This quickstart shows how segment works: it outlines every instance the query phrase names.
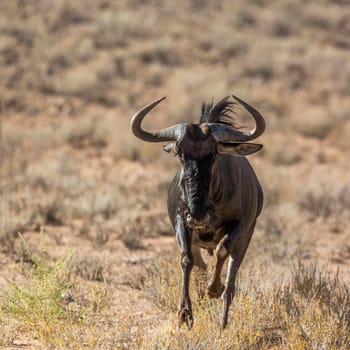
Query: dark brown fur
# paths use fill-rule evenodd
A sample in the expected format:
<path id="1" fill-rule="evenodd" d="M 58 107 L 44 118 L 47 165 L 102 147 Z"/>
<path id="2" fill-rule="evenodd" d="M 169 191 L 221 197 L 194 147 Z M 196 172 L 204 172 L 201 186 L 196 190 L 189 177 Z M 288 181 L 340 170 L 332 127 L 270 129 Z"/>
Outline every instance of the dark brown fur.
<path id="1" fill-rule="evenodd" d="M 211 135 L 206 123 L 188 125 L 183 137 L 177 144 L 177 153 L 181 162 L 181 169 L 176 175 L 169 189 L 168 204 L 169 215 L 179 243 L 181 252 L 181 264 L 183 271 L 183 284 L 179 315 L 179 323 L 185 322 L 191 329 L 193 321 L 192 310 L 189 294 L 188 282 L 193 263 L 205 267 L 204 262 L 200 254 L 200 248 L 216 252 L 216 268 L 207 288 L 208 296 L 214 298 L 222 296 L 224 303 L 222 321 L 222 327 L 226 327 L 228 319 L 228 309 L 234 294 L 235 276 L 247 249 L 255 227 L 256 219 L 262 210 L 263 200 L 263 192 L 254 171 L 245 157 L 228 154 L 218 154 L 217 149 L 217 142 Z M 205 119 L 209 121 L 213 120 L 223 122 L 222 118 L 228 120 L 228 112 L 231 105 L 224 99 L 217 108 L 205 107 Z M 229 256 L 229 261 L 226 286 L 222 284 L 220 277 L 222 266 Z"/>

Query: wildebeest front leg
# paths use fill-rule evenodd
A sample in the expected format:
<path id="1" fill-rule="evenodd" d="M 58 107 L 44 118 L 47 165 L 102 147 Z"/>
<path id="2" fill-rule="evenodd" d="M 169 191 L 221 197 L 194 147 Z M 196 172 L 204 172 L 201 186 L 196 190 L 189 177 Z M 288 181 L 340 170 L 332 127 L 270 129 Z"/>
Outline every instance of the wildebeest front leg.
<path id="1" fill-rule="evenodd" d="M 200 250 L 200 248 L 192 244 L 191 249 L 193 257 L 193 261 L 194 265 L 199 267 L 200 268 L 204 270 L 206 270 L 206 265 L 202 257 Z"/>
<path id="2" fill-rule="evenodd" d="M 188 328 L 191 329 L 193 325 L 193 321 L 192 308 L 189 292 L 190 275 L 193 267 L 193 256 L 191 250 L 191 237 L 189 233 L 184 224 L 184 222 L 180 216 L 178 216 L 176 224 L 176 237 L 180 247 L 181 253 L 182 282 L 182 292 L 181 296 L 179 312 L 178 311 L 179 328 L 182 323 L 186 323 Z"/>

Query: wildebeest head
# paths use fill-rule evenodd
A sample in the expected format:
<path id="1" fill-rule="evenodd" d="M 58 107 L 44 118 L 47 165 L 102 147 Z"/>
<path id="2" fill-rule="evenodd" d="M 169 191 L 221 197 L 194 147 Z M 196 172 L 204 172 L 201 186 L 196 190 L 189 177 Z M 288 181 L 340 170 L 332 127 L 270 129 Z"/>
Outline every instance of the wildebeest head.
<path id="1" fill-rule="evenodd" d="M 262 145 L 246 142 L 256 138 L 262 134 L 265 128 L 264 120 L 260 113 L 245 102 L 234 96 L 235 100 L 243 106 L 253 116 L 256 126 L 252 131 L 243 131 L 236 128 L 232 117 L 234 102 L 229 101 L 227 96 L 215 105 L 211 104 L 202 104 L 200 123 L 196 124 L 188 123 L 178 124 L 154 133 L 144 131 L 141 127 L 141 122 L 148 112 L 165 98 L 159 99 L 144 107 L 134 115 L 131 121 L 131 127 L 134 135 L 145 141 L 152 142 L 171 142 L 163 147 L 164 151 L 175 154 L 179 157 L 182 167 L 182 178 L 188 211 L 188 221 L 196 225 L 205 224 L 209 219 L 207 214 L 210 203 L 208 203 L 213 165 L 219 154 L 227 154 L 245 156 L 261 149 Z"/>

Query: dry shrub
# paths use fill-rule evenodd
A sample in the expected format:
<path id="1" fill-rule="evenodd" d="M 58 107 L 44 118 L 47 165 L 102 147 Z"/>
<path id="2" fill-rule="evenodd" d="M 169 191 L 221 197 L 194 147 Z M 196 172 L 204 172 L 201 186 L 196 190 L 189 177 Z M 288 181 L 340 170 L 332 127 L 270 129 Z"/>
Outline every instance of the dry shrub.
<path id="1" fill-rule="evenodd" d="M 348 210 L 350 206 L 350 186 L 347 184 L 343 184 L 335 182 L 329 182 L 325 183 L 321 182 L 310 188 L 300 200 L 299 204 L 302 210 L 307 210 L 311 219 L 314 220 L 318 218 L 326 219 L 331 218 L 335 220 L 343 219 L 345 221 L 348 216 Z"/>
<path id="2" fill-rule="evenodd" d="M 200 51 L 197 54 L 202 56 L 204 60 L 208 61 L 213 63 L 218 61 L 225 62 L 229 62 L 233 59 L 238 59 L 246 54 L 249 48 L 246 41 L 245 37 L 237 33 L 233 33 L 230 27 L 215 27 L 209 32 L 201 32 L 193 33 L 195 36 L 193 40 L 197 40 Z"/>
<path id="3" fill-rule="evenodd" d="M 349 286 L 343 283 L 338 275 L 333 275 L 319 272 L 315 267 L 297 263 L 292 279 L 275 285 L 271 284 L 261 283 L 261 277 L 265 273 L 259 268 L 255 267 L 251 274 L 243 281 L 239 279 L 239 287 L 234 299 L 232 308 L 230 312 L 230 322 L 226 331 L 219 332 L 220 307 L 221 301 L 209 300 L 200 294 L 201 284 L 193 278 L 191 285 L 191 292 L 193 304 L 195 323 L 190 335 L 186 329 L 182 329 L 177 332 L 166 329 L 156 334 L 146 337 L 143 344 L 146 348 L 152 344 L 152 348 L 173 349 L 206 349 L 210 348 L 221 349 L 235 348 L 242 349 L 298 348 L 329 348 L 346 349 L 350 344 L 349 305 L 350 301 Z M 151 280 L 147 283 L 145 288 L 153 296 L 160 307 L 164 310 L 176 314 L 180 289 L 181 272 L 171 262 L 163 261 L 150 276 Z"/>
<path id="4" fill-rule="evenodd" d="M 174 286 L 181 285 L 180 271 L 179 266 L 174 263 L 174 254 L 171 258 L 169 255 L 169 259 L 160 259 L 152 264 L 150 266 L 147 270 L 147 275 L 143 287 L 148 294 L 153 298 L 154 303 L 163 309 L 168 310 L 175 313 L 177 310 L 180 293 Z"/>
<path id="5" fill-rule="evenodd" d="M 122 240 L 124 244 L 128 249 L 133 250 L 146 249 L 142 240 L 142 236 L 139 231 L 132 229 L 131 229 L 127 226 L 123 226 L 122 233 Z"/>
<path id="6" fill-rule="evenodd" d="M 306 68 L 303 63 L 297 62 L 293 62 L 293 61 L 285 65 L 284 70 L 285 78 L 283 83 L 287 86 L 288 89 L 295 90 L 299 90 L 304 89 L 308 87 L 309 83 L 308 73 Z M 291 49 L 291 52 L 295 51 L 295 49 Z M 302 49 L 299 51 L 303 51 Z"/>
<path id="7" fill-rule="evenodd" d="M 0 66 L 5 65 L 15 64 L 18 59 L 18 55 L 19 55 L 17 47 L 17 42 L 15 38 L 11 37 L 1 37 L 0 40 Z"/>
<path id="8" fill-rule="evenodd" d="M 145 156 L 144 148 L 140 148 L 141 142 L 136 137 L 132 138 L 128 132 L 123 132 L 128 129 L 129 125 L 129 121 L 125 118 L 122 119 L 112 127 L 110 124 L 110 130 L 112 130 L 112 136 L 109 142 L 109 146 L 107 151 L 115 160 L 119 160 L 125 158 L 132 160 L 140 160 L 147 159 L 147 153 Z M 152 153 L 151 157 L 154 158 L 154 153 Z"/>
<path id="9" fill-rule="evenodd" d="M 310 5 L 305 8 L 305 10 L 303 14 L 303 23 L 316 29 L 319 31 L 323 31 L 330 30 L 332 26 L 332 24 L 331 11 L 325 11 L 323 10 L 325 9 Z"/>
<path id="10" fill-rule="evenodd" d="M 108 242 L 111 231 L 105 224 L 99 223 L 97 226 L 97 230 L 96 230 L 94 242 L 97 247 L 100 248 L 104 247 L 107 243 Z M 82 234 L 84 233 L 84 229 L 83 225 L 80 229 L 80 234 Z M 88 233 L 88 232 L 89 231 L 85 232 Z"/>
<path id="11" fill-rule="evenodd" d="M 124 11 L 116 12 L 106 9 L 97 14 L 96 21 L 97 31 L 94 39 L 97 47 L 106 49 L 109 48 L 128 45 L 130 38 L 143 36 L 150 29 L 153 24 L 153 16 L 149 13 L 147 17 L 142 11 L 142 14 L 134 11 Z"/>
<path id="12" fill-rule="evenodd" d="M 75 51 L 73 55 L 77 58 L 76 59 L 82 62 L 86 62 L 93 58 L 96 53 L 93 40 L 89 37 L 82 37 L 74 47 Z"/>
<path id="13" fill-rule="evenodd" d="M 28 185 L 24 186 L 22 181 L 26 181 L 21 177 L 19 180 L 9 186 L 8 189 L 12 188 L 12 192 L 6 193 L 1 197 L 2 202 L 1 207 L 3 216 L 1 222 L 1 234 L 5 241 L 6 239 L 10 249 L 16 236 L 19 231 L 23 232 L 30 226 L 38 229 L 38 228 L 46 223 L 57 224 L 63 224 L 63 213 L 61 203 L 57 199 L 56 193 L 54 191 L 43 195 L 44 193 L 36 194 L 28 188 Z M 16 219 L 14 219 L 15 212 L 20 213 Z"/>
<path id="14" fill-rule="evenodd" d="M 148 84 L 146 85 L 161 87 L 164 82 L 166 78 L 167 70 L 168 68 L 164 65 L 159 62 L 154 62 L 149 65 L 149 69 L 146 71 L 147 75 L 145 78 L 145 82 Z"/>
<path id="15" fill-rule="evenodd" d="M 55 84 L 54 91 L 61 94 L 81 96 L 81 97 L 88 96 L 96 98 L 97 89 L 99 83 L 97 73 L 96 71 L 92 71 L 88 66 L 81 65 L 65 71 L 63 75 L 58 78 Z"/>
<path id="16" fill-rule="evenodd" d="M 39 199 L 36 203 L 31 203 L 32 211 L 33 209 L 31 220 L 37 227 L 45 224 L 62 225 L 64 222 L 64 218 L 65 214 L 64 212 L 65 208 L 62 204 L 62 196 L 58 193 L 51 193 Z"/>
<path id="17" fill-rule="evenodd" d="M 94 116 L 90 115 L 79 118 L 80 119 L 72 121 L 63 125 L 60 131 L 62 135 L 67 141 L 71 145 L 76 148 L 92 147 L 99 148 L 103 148 L 107 146 L 109 133 L 109 125 L 101 120 L 97 121 L 98 119 Z"/>
<path id="18" fill-rule="evenodd" d="M 297 185 L 293 180 L 296 175 L 295 168 L 287 166 L 272 166 L 267 162 L 263 159 L 258 161 L 257 158 L 253 164 L 257 174 L 260 182 L 263 188 L 264 194 L 264 208 L 272 207 L 277 206 L 284 203 L 289 203 L 294 201 L 296 197 L 296 193 Z"/>
<path id="19" fill-rule="evenodd" d="M 288 14 L 283 14 L 281 13 L 276 16 L 273 20 L 271 24 L 271 33 L 273 36 L 280 37 L 286 37 L 297 34 L 298 27 L 293 18 Z"/>
<path id="20" fill-rule="evenodd" d="M 101 184 L 96 188 L 88 186 L 86 187 L 87 191 L 86 193 L 82 192 L 75 198 L 70 201 L 65 202 L 68 206 L 70 203 L 73 216 L 79 218 L 93 219 L 97 219 L 101 218 L 108 219 L 112 218 L 117 212 L 119 205 L 123 200 L 124 196 L 120 191 L 119 185 L 109 184 Z"/>
<path id="21" fill-rule="evenodd" d="M 24 227 L 19 225 L 18 223 L 12 223 L 8 221 L 1 225 L 0 230 L 0 247 L 1 247 L 0 251 L 3 253 L 11 255 L 16 255 L 16 248 L 15 244 L 18 237 L 18 232 L 23 232 Z"/>
<path id="22" fill-rule="evenodd" d="M 47 59 L 48 62 L 47 71 L 40 74 L 35 85 L 44 92 L 59 94 L 65 96 L 72 96 L 94 101 L 112 106 L 115 106 L 115 98 L 110 90 L 115 84 L 114 79 L 114 74 L 116 71 L 116 65 L 114 59 L 114 55 L 103 52 L 97 54 L 92 46 L 91 40 L 72 39 L 67 45 L 72 47 L 70 54 L 58 52 L 54 49 L 50 49 L 50 53 Z"/>
<path id="23" fill-rule="evenodd" d="M 271 65 L 271 60 L 266 57 L 257 50 L 258 54 L 254 53 L 248 56 L 249 58 L 244 61 L 242 76 L 251 79 L 256 79 L 265 82 L 269 81 L 273 79 L 276 73 L 272 63 Z"/>
<path id="24" fill-rule="evenodd" d="M 337 97 L 346 96 L 348 88 L 350 76 L 350 64 L 346 54 L 346 50 L 337 52 L 333 50 L 326 51 L 321 55 L 315 50 L 309 50 L 305 56 L 305 63 L 309 76 L 318 86 L 317 93 L 314 98 L 315 102 L 320 105 L 325 104 L 325 97 L 333 95 L 337 91 Z M 347 105 L 347 100 L 344 101 Z"/>
<path id="25" fill-rule="evenodd" d="M 272 11 L 265 11 L 263 18 L 264 29 L 271 37 L 282 38 L 285 40 L 287 37 L 294 36 L 299 34 L 301 8 L 298 2 L 288 1 L 283 1 L 275 4 Z"/>
<path id="26" fill-rule="evenodd" d="M 97 56 L 92 38 L 86 37 L 78 37 L 73 36 L 66 40 L 69 42 L 62 42 L 61 45 L 57 45 L 57 41 L 53 41 L 49 44 L 45 53 L 45 60 L 47 65 L 45 74 L 47 74 L 46 80 L 42 81 L 44 91 L 50 92 L 48 87 L 52 84 L 52 75 L 61 74 L 66 70 L 79 63 L 85 63 Z M 63 45 L 67 46 L 67 50 L 62 50 Z"/>
<path id="27" fill-rule="evenodd" d="M 88 16 L 87 16 L 82 3 L 76 2 L 72 2 L 65 0 L 59 0 L 50 4 L 51 7 L 48 11 L 50 15 L 50 29 L 54 32 L 62 29 L 70 25 L 80 23 L 88 20 Z"/>
<path id="28" fill-rule="evenodd" d="M 160 39 L 156 39 L 151 41 L 147 41 L 140 43 L 132 49 L 135 56 L 145 64 L 158 63 L 169 67 L 179 65 L 181 62 L 181 58 L 178 53 L 172 39 L 168 37 L 163 37 Z"/>
<path id="29" fill-rule="evenodd" d="M 17 45 L 23 48 L 27 48 L 28 49 L 32 47 L 37 31 L 34 26 L 29 26 L 18 18 L 10 18 L 6 16 L 0 16 L 0 33 L 6 35 L 15 39 L 17 43 Z"/>
<path id="30" fill-rule="evenodd" d="M 168 119 L 171 124 L 187 122 L 198 122 L 200 113 L 200 107 L 203 102 L 209 102 L 213 99 L 216 102 L 228 94 L 227 82 L 222 79 L 217 79 L 221 72 L 221 69 L 215 70 L 196 72 L 194 69 L 176 69 L 169 82 L 169 88 L 172 92 L 172 98 L 167 101 L 169 109 L 167 115 Z"/>
<path id="31" fill-rule="evenodd" d="M 78 276 L 86 280 L 91 281 L 105 281 L 110 269 L 110 265 L 105 257 L 101 257 L 98 253 L 76 253 L 72 258 L 69 264 L 69 270 L 72 277 Z"/>
<path id="32" fill-rule="evenodd" d="M 15 248 L 16 239 L 18 238 L 18 233 L 23 231 L 27 222 L 25 218 L 14 218 L 13 211 L 14 211 L 13 204 L 13 196 L 8 192 L 6 188 L 2 188 L 1 183 L 0 184 L 0 210 L 1 214 L 0 219 L 0 251 L 4 253 L 12 255 L 15 254 L 16 249 Z"/>
<path id="33" fill-rule="evenodd" d="M 318 107 L 313 107 L 292 116 L 291 124 L 292 128 L 303 135 L 310 137 L 314 137 L 320 139 L 324 138 L 330 134 L 334 127 L 334 120 L 329 114 L 326 108 Z"/>
<path id="34" fill-rule="evenodd" d="M 292 147 L 288 146 L 284 148 L 283 149 L 281 144 L 281 147 L 274 148 L 270 153 L 272 158 L 273 163 L 277 164 L 278 165 L 283 165 L 288 166 L 296 164 L 302 161 L 302 157 L 296 149 Z"/>
<path id="35" fill-rule="evenodd" d="M 265 208 L 262 215 L 259 219 L 256 232 L 253 239 L 251 256 L 255 256 L 255 253 L 259 252 L 258 256 L 263 257 L 267 260 L 271 261 L 279 266 L 288 265 L 288 258 L 296 256 L 303 259 L 309 257 L 312 246 L 312 242 L 302 214 L 294 203 L 284 202 L 275 206 L 270 205 Z"/>
<path id="36" fill-rule="evenodd" d="M 165 207 L 168 184 L 168 179 L 165 184 L 159 178 L 159 182 L 153 182 L 149 188 L 145 190 L 145 194 L 129 197 L 128 200 L 123 209 L 118 212 L 118 216 L 119 228 L 121 232 L 121 238 L 124 244 L 130 249 L 140 249 L 144 248 L 142 240 L 146 238 L 155 238 L 161 235 L 167 235 L 172 234 L 168 219 L 168 215 Z"/>
<path id="37" fill-rule="evenodd" d="M 65 157 L 61 159 L 57 158 L 45 159 L 36 163 L 32 162 L 27 166 L 22 174 L 14 175 L 13 171 L 17 170 L 9 168 L 4 181 L 1 185 L 2 189 L 1 202 L 2 211 L 1 226 L 2 235 L 7 238 L 12 237 L 19 228 L 22 232 L 29 228 L 36 229 L 45 224 L 56 225 L 61 225 L 75 218 L 81 218 L 92 221 L 111 219 L 115 216 L 120 204 L 125 197 L 121 190 L 121 185 L 113 179 L 103 182 L 96 182 L 93 177 L 81 176 L 78 164 L 71 161 Z M 12 238 L 8 242 L 11 246 Z M 46 170 L 43 175 L 43 166 Z M 16 219 L 13 218 L 16 212 Z"/>
<path id="38" fill-rule="evenodd" d="M 253 27 L 257 24 L 258 20 L 256 14 L 258 13 L 254 10 L 256 9 L 245 8 L 241 8 L 243 9 L 238 10 L 236 18 L 234 19 L 235 27 L 237 27 L 240 29 L 250 28 Z"/>
<path id="39" fill-rule="evenodd" d="M 336 126 L 330 134 L 328 140 L 331 146 L 332 145 L 338 147 L 341 151 L 345 152 L 349 152 L 350 150 L 349 136 L 350 134 L 350 119 L 349 121 L 341 122 Z"/>
<path id="40" fill-rule="evenodd" d="M 140 212 L 136 210 L 135 211 L 129 212 L 124 215 L 121 213 L 118 218 L 119 220 L 119 224 L 121 232 L 121 238 L 125 246 L 129 249 L 133 250 L 140 249 L 144 249 L 145 247 L 143 243 L 145 228 L 141 223 L 142 219 L 142 214 L 138 213 Z"/>
<path id="41" fill-rule="evenodd" d="M 263 148 L 263 155 L 270 160 L 273 164 L 283 166 L 288 166 L 297 164 L 303 160 L 302 153 L 300 149 L 296 144 L 294 135 L 274 134 L 269 137 L 266 147 Z M 269 166 L 265 165 L 265 169 Z"/>

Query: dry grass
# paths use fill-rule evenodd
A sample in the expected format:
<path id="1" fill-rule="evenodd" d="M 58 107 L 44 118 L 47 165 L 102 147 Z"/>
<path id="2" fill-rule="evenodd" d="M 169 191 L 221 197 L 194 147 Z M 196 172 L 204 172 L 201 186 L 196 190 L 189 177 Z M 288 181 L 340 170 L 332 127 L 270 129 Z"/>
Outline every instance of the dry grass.
<path id="1" fill-rule="evenodd" d="M 27 251 L 32 261 L 31 269 L 24 267 L 22 279 L 6 279 L 6 287 L 1 289 L 0 304 L 1 313 L 0 318 L 1 327 L 0 338 L 1 347 L 13 344 L 19 333 L 24 332 L 37 342 L 35 346 L 39 348 L 58 348 L 63 347 L 73 349 L 83 346 L 91 349 L 95 346 L 113 348 L 118 341 L 111 337 L 101 339 L 97 332 L 93 331 L 98 326 L 99 330 L 104 329 L 110 331 L 109 321 L 101 321 L 100 317 L 105 307 L 109 305 L 107 290 L 104 284 L 91 284 L 88 289 L 81 291 L 78 282 L 72 277 L 78 275 L 69 255 L 63 257 L 56 261 L 48 258 L 46 254 L 42 236 L 41 245 L 39 254 L 34 254 L 30 249 L 25 241 L 23 241 Z M 93 276 L 82 276 L 92 280 L 97 280 L 96 270 Z"/>
<path id="2" fill-rule="evenodd" d="M 296 261 L 291 279 L 273 284 L 261 284 L 261 276 L 268 277 L 269 273 L 262 268 L 242 272 L 238 283 L 239 287 L 233 303 L 228 329 L 223 332 L 219 330 L 220 301 L 206 299 L 205 290 L 207 274 L 195 269 L 192 276 L 191 293 L 194 305 L 195 325 L 191 332 L 183 329 L 175 333 L 175 321 L 173 316 L 170 326 L 147 334 L 140 331 L 139 321 L 132 316 L 133 310 L 122 308 L 123 318 L 112 321 L 114 314 L 111 304 L 111 291 L 107 284 L 93 284 L 90 291 L 79 291 L 79 281 L 73 278 L 75 273 L 68 274 L 67 263 L 70 259 L 64 257 L 56 261 L 50 261 L 44 253 L 46 248 L 42 245 L 38 256 L 27 250 L 33 261 L 31 270 L 24 269 L 25 280 L 7 280 L 7 286 L 2 291 L 0 301 L 2 331 L 0 335 L 1 346 L 10 345 L 22 330 L 39 340 L 38 348 L 47 347 L 63 347 L 72 349 L 83 346 L 88 349 L 99 348 L 121 348 L 204 349 L 208 348 L 225 349 L 229 347 L 256 349 L 269 349 L 274 346 L 300 349 L 323 347 L 331 349 L 347 349 L 350 344 L 350 293 L 349 286 L 336 274 L 318 271 L 315 266 Z M 155 304 L 165 313 L 176 314 L 179 295 L 179 286 L 181 275 L 177 259 L 159 260 L 147 269 L 147 278 L 143 283 L 141 288 L 150 295 Z M 93 331 L 97 327 L 99 331 Z"/>
<path id="3" fill-rule="evenodd" d="M 300 262 L 295 267 L 292 278 L 282 284 L 272 285 L 261 284 L 261 270 L 253 271 L 243 278 L 250 279 L 238 282 L 240 286 L 231 311 L 231 319 L 228 329 L 222 332 L 219 329 L 220 302 L 212 301 L 203 296 L 203 277 L 198 270 L 194 272 L 195 276 L 191 291 L 193 302 L 195 306 L 195 328 L 190 332 L 183 330 L 176 332 L 166 329 L 145 342 L 145 348 L 178 349 L 204 349 L 208 348 L 225 349 L 233 347 L 243 349 L 269 349 L 274 347 L 302 349 L 323 347 L 331 349 L 346 349 L 349 345 L 350 316 L 349 311 L 349 286 L 343 283 L 339 276 L 318 271 L 314 266 L 305 265 Z M 161 261 L 156 270 L 150 275 L 151 281 L 145 286 L 156 302 L 166 311 L 176 313 L 179 295 L 180 272 L 178 268 L 174 268 L 173 262 Z"/>

